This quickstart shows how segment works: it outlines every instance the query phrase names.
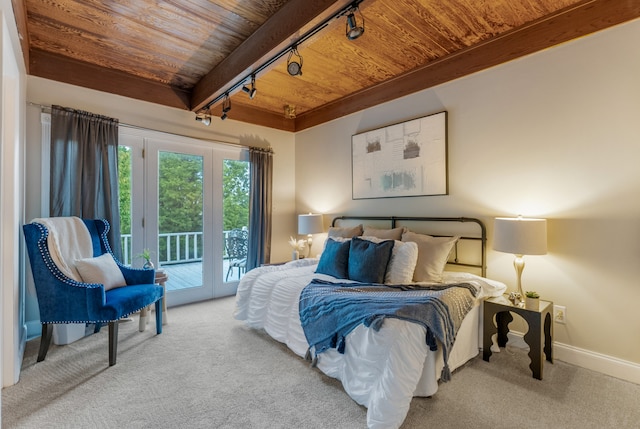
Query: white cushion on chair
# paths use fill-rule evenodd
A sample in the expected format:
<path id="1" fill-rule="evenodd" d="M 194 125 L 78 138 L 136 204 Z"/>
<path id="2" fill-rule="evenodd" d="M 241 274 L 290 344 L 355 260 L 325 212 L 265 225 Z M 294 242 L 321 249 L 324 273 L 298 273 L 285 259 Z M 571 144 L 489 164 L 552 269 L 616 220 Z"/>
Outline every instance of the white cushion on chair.
<path id="1" fill-rule="evenodd" d="M 110 253 L 106 253 L 98 257 L 82 259 L 76 261 L 75 266 L 85 283 L 96 283 L 104 285 L 105 290 L 109 290 L 117 287 L 126 286 L 126 282 L 120 269 Z"/>

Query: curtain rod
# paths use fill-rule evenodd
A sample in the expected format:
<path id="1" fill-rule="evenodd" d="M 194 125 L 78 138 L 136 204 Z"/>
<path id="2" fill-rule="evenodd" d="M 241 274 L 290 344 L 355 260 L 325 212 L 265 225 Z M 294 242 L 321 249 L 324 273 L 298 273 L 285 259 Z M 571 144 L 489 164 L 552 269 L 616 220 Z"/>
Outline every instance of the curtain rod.
<path id="1" fill-rule="evenodd" d="M 174 136 L 200 140 L 202 141 L 219 144 L 227 145 L 249 149 L 251 147 L 242 144 L 218 140 L 214 140 L 186 135 L 172 132 L 162 131 L 151 129 L 144 127 L 136 125 L 124 123 L 119 121 L 119 126 L 122 126 L 126 128 L 135 129 L 146 131 L 160 132 Z M 45 105 L 28 101 L 27 103 L 28 105 L 40 108 L 43 113 L 51 113 L 51 105 Z"/>

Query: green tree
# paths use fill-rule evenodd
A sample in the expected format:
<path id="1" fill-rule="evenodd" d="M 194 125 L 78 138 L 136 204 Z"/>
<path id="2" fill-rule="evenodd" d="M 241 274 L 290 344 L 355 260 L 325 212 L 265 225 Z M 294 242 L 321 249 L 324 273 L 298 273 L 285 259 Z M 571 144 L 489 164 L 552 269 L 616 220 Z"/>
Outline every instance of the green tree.
<path id="1" fill-rule="evenodd" d="M 225 160 L 223 168 L 223 207 L 224 229 L 229 230 L 248 226 L 249 210 L 249 199 L 250 185 L 249 164 L 245 161 Z"/>
<path id="2" fill-rule="evenodd" d="M 159 167 L 159 233 L 168 233 L 202 231 L 203 203 L 203 159 L 199 156 L 169 152 L 161 152 Z"/>
<path id="3" fill-rule="evenodd" d="M 131 152 L 131 148 L 124 146 L 118 146 L 118 166 L 119 188 L 119 202 L 120 224 L 120 230 L 121 234 L 131 234 Z"/>

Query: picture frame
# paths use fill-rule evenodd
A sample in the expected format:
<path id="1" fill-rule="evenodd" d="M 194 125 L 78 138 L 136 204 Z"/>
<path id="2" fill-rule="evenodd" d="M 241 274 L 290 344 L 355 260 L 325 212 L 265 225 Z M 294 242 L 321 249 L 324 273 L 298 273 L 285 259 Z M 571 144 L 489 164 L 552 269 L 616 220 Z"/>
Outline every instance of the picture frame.
<path id="1" fill-rule="evenodd" d="M 352 135 L 352 200 L 360 199 L 448 195 L 447 111 L 437 113 Z"/>

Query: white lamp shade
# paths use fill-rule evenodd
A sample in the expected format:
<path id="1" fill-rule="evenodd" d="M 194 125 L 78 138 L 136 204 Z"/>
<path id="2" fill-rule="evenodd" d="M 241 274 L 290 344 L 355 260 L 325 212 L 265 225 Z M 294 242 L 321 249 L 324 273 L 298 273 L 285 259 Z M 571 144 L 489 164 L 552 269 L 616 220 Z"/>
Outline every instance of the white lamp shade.
<path id="1" fill-rule="evenodd" d="M 498 251 L 508 253 L 519 255 L 541 255 L 547 253 L 547 230 L 546 219 L 541 219 L 523 218 L 520 217 L 516 218 L 496 218 L 494 225 L 494 233 L 493 248 Z"/>
<path id="2" fill-rule="evenodd" d="M 309 213 L 311 214 L 298 215 L 298 234 L 304 235 L 309 234 L 315 234 L 323 232 L 323 218 L 321 214 L 313 214 Z"/>

